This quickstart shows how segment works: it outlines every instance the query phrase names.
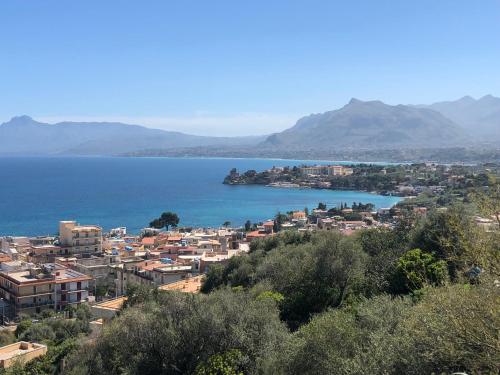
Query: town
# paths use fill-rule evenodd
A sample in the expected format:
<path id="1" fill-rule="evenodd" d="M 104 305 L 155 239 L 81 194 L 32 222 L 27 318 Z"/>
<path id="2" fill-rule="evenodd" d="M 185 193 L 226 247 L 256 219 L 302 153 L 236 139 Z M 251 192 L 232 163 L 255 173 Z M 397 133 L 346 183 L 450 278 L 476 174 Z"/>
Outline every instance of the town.
<path id="1" fill-rule="evenodd" d="M 224 182 L 230 184 L 265 184 L 272 187 L 289 187 L 330 188 L 337 186 L 356 188 L 364 186 L 370 190 L 401 196 L 402 200 L 394 206 L 376 209 L 370 202 L 342 202 L 337 206 L 329 207 L 320 201 L 316 207 L 280 213 L 259 223 L 246 222 L 241 226 L 233 226 L 227 221 L 217 228 L 187 228 L 178 226 L 179 219 L 175 213 L 165 212 L 137 234 L 128 233 L 126 227 L 119 227 L 106 231 L 98 225 L 88 224 L 82 225 L 74 221 L 59 221 L 58 236 L 6 236 L 0 238 L 0 304 L 2 332 L 15 332 L 17 337 L 23 338 L 22 327 L 40 324 L 40 320 L 54 319 L 63 321 L 83 313 L 88 318 L 87 340 L 92 340 L 100 334 L 103 328 L 119 314 L 138 287 L 153 288 L 160 291 L 173 291 L 196 294 L 203 290 L 207 275 L 214 266 L 227 267 L 233 257 L 246 255 L 263 245 L 263 241 L 286 232 L 293 232 L 299 235 L 330 232 L 349 237 L 368 229 L 393 230 L 409 216 L 413 222 L 425 217 L 432 210 L 445 210 L 454 203 L 467 204 L 470 191 L 486 184 L 492 173 L 498 175 L 498 165 L 466 167 L 421 164 L 390 166 L 311 166 L 275 168 L 259 173 L 250 170 L 241 175 L 234 169 Z M 7 368 L 21 360 L 25 362 L 46 355 L 49 348 L 44 344 L 32 339 L 14 342 L 0 348 L 0 367 Z M 477 226 L 489 231 L 498 231 L 499 217 L 475 215 L 474 220 Z M 339 184 L 342 179 L 351 179 L 349 184 Z"/>
<path id="2" fill-rule="evenodd" d="M 463 193 L 466 189 L 482 185 L 486 180 L 488 175 L 498 175 L 500 171 L 500 165 L 492 163 L 475 165 L 449 165 L 430 163 L 419 163 L 417 164 L 391 164 L 385 165 L 371 164 L 295 166 L 291 167 L 276 167 L 260 172 L 249 170 L 240 174 L 234 167 L 225 178 L 223 183 L 231 185 L 266 185 L 272 187 L 288 187 L 363 191 L 386 195 L 398 196 L 411 198 L 421 194 L 438 196 Z"/>

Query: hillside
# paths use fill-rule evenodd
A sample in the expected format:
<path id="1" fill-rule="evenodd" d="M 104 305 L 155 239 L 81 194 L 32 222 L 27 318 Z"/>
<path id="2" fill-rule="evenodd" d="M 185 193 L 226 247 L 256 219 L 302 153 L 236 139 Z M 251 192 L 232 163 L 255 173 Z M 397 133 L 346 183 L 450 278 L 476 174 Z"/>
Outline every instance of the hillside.
<path id="1" fill-rule="evenodd" d="M 361 148 L 403 147 L 442 147 L 463 144 L 465 140 L 465 134 L 461 128 L 453 122 L 439 113 L 429 109 L 412 107 L 403 105 L 391 106 L 378 101 L 362 101 L 353 98 L 347 105 L 340 109 L 319 114 L 315 114 L 299 119 L 293 127 L 282 132 L 270 136 L 260 145 L 267 147 L 305 149 L 319 149 L 340 148 L 344 149 Z"/>
<path id="2" fill-rule="evenodd" d="M 440 102 L 429 105 L 420 105 L 419 108 L 428 108 L 439 112 L 479 138 L 485 140 L 500 140 L 500 99 L 491 95 L 487 95 L 477 100 L 469 96 L 467 96 L 455 101 L 450 101 Z"/>
<path id="3" fill-rule="evenodd" d="M 260 137 L 207 137 L 147 128 L 142 126 L 119 123 L 99 122 L 62 122 L 53 125 L 36 121 L 28 116 L 13 117 L 10 121 L 0 125 L 0 138 L 4 141 L 0 150 L 0 154 L 47 155 L 61 154 L 82 155 L 114 155 L 137 151 L 149 148 L 169 149 L 183 147 L 199 147 L 225 145 L 253 145 L 264 139 Z"/>

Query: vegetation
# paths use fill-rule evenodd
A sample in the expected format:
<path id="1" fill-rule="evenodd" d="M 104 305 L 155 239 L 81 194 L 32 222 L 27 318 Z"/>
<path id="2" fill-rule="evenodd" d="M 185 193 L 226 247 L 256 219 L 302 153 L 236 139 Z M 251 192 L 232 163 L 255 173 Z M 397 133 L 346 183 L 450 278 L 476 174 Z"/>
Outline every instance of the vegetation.
<path id="1" fill-rule="evenodd" d="M 160 217 L 150 222 L 149 226 L 152 228 L 160 229 L 165 227 L 167 231 L 169 227 L 176 227 L 179 223 L 180 219 L 176 213 L 168 212 L 163 212 Z"/>
<path id="2" fill-rule="evenodd" d="M 64 373 L 61 366 L 61 361 L 79 348 L 86 340 L 86 336 L 89 332 L 89 322 L 91 318 L 91 314 L 90 307 L 86 305 L 81 305 L 76 308 L 70 308 L 63 314 L 56 314 L 50 311 L 44 312 L 38 320 L 32 320 L 28 318 L 23 319 L 18 326 L 14 336 L 10 338 L 9 342 L 4 342 L 4 346 L 16 341 L 32 341 L 42 343 L 48 345 L 48 351 L 45 356 L 34 359 L 26 364 L 18 363 L 6 370 L 0 370 L 0 374 L 11 375 L 29 375 L 62 374 Z M 70 317 L 70 319 L 65 319 L 65 317 Z"/>
<path id="3" fill-rule="evenodd" d="M 495 186 L 470 192 L 465 203 L 454 202 L 445 209 L 430 209 L 427 215 L 416 216 L 403 208 L 393 229 L 379 228 L 357 231 L 348 237 L 334 231 L 311 232 L 282 231 L 277 235 L 252 241 L 249 254 L 232 257 L 227 264 L 210 266 L 200 295 L 161 291 L 143 285 L 129 288 L 127 302 L 121 314 L 110 323 L 96 340 L 81 343 L 81 334 L 87 331 L 85 310 L 73 312 L 77 319 L 68 321 L 46 318 L 40 323 L 24 321 L 18 326 L 17 337 L 53 343 L 49 355 L 18 369 L 20 374 L 57 374 L 56 362 L 64 356 L 67 364 L 64 373 L 73 375 L 96 374 L 198 374 L 435 374 L 459 372 L 497 375 L 500 361 L 499 313 L 500 289 L 499 227 L 480 227 L 474 220 L 475 214 L 496 215 Z M 359 211 L 367 207 L 357 204 Z"/>

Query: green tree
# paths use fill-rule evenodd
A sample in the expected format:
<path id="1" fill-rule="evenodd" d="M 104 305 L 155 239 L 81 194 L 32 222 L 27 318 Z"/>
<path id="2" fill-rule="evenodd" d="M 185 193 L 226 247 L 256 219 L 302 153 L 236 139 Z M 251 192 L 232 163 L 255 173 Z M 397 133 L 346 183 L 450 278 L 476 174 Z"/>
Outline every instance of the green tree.
<path id="1" fill-rule="evenodd" d="M 250 220 L 247 220 L 245 223 L 244 227 L 246 232 L 250 231 L 252 227 L 252 224 Z"/>
<path id="2" fill-rule="evenodd" d="M 280 322 L 275 302 L 269 299 L 257 300 L 247 292 L 233 292 L 229 290 L 219 290 L 207 295 L 192 295 L 175 292 L 161 292 L 158 297 L 124 309 L 120 315 L 112 321 L 95 343 L 89 343 L 68 359 L 67 374 L 140 374 L 144 375 L 163 374 L 193 374 L 198 366 L 203 367 L 219 362 L 215 356 L 220 355 L 224 356 L 222 363 L 227 365 L 228 356 L 223 355 L 238 347 L 240 354 L 236 370 L 246 374 L 256 374 L 264 372 L 265 367 L 281 348 L 287 334 L 286 327 Z"/>
<path id="3" fill-rule="evenodd" d="M 496 221 L 498 226 L 500 227 L 500 183 L 495 176 L 490 175 L 488 178 L 488 188 L 482 191 L 477 189 L 472 195 L 473 200 L 476 204 L 480 210 L 481 214 L 487 217 L 494 217 Z"/>
<path id="4" fill-rule="evenodd" d="M 170 227 L 177 227 L 178 224 L 180 220 L 177 214 L 172 212 L 163 212 L 160 217 L 150 222 L 149 226 L 153 228 L 160 229 L 165 227 L 167 231 Z"/>
<path id="5" fill-rule="evenodd" d="M 257 269 L 256 280 L 268 280 L 274 289 L 285 297 L 280 305 L 282 319 L 286 321 L 293 330 L 308 320 L 314 314 L 319 313 L 330 307 L 340 307 L 352 293 L 356 293 L 361 287 L 364 279 L 366 256 L 355 239 L 342 236 L 340 233 L 322 232 L 312 237 L 310 241 L 302 244 L 279 245 L 275 250 L 271 250 Z M 276 240 L 281 241 L 280 236 Z"/>
<path id="6" fill-rule="evenodd" d="M 444 211 L 432 212 L 421 226 L 417 229 L 415 238 L 412 247 L 418 248 L 430 253 L 434 253 L 438 259 L 444 260 L 448 265 L 448 271 L 450 276 L 454 281 L 458 278 L 460 271 L 466 270 L 475 264 L 477 258 L 474 254 L 478 249 L 474 244 L 478 234 L 478 228 L 463 206 L 456 205 L 451 207 Z"/>
<path id="7" fill-rule="evenodd" d="M 236 349 L 234 349 L 222 354 L 216 354 L 210 357 L 207 361 L 200 364 L 196 367 L 195 375 L 243 375 L 243 372 L 238 368 L 240 367 L 239 362 L 241 361 L 242 355 L 240 351 Z"/>
<path id="8" fill-rule="evenodd" d="M 225 283 L 224 273 L 225 267 L 220 264 L 215 264 L 209 266 L 202 285 L 200 289 L 202 293 L 208 293 L 214 290 Z"/>
<path id="9" fill-rule="evenodd" d="M 386 296 L 381 296 L 360 303 L 352 307 L 328 311 L 315 317 L 307 324 L 303 326 L 287 340 L 284 350 L 279 353 L 272 373 L 297 375 L 310 374 L 398 374 L 398 362 L 400 355 L 399 349 L 408 337 L 399 334 L 398 327 L 409 312 L 410 304 L 409 300 L 393 299 Z"/>
<path id="10" fill-rule="evenodd" d="M 440 288 L 432 288 L 424 295 L 422 300 L 411 310 L 411 314 L 405 320 L 400 330 L 407 335 L 411 335 L 413 341 L 408 345 L 401 345 L 402 357 L 406 366 L 401 369 L 401 373 L 411 374 L 419 374 L 465 372 L 471 374 L 497 374 L 500 361 L 499 337 L 500 317 L 498 311 L 499 287 L 491 277 L 474 286 L 458 284 Z"/>
<path id="11" fill-rule="evenodd" d="M 424 252 L 419 249 L 414 249 L 407 252 L 398 260 L 393 281 L 393 290 L 399 293 L 403 293 L 412 292 L 420 289 L 426 285 L 443 285 L 447 279 L 447 266 L 445 261 L 436 259 L 432 254 Z"/>

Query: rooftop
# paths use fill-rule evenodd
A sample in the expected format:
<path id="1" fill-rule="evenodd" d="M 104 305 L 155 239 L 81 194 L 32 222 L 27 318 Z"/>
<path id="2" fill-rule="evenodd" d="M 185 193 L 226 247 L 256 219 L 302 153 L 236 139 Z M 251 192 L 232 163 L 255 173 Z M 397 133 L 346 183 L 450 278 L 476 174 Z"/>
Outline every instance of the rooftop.
<path id="1" fill-rule="evenodd" d="M 127 298 L 128 297 L 122 296 L 124 297 L 120 297 L 110 300 L 94 305 L 94 307 L 111 310 L 117 311 L 121 309 L 123 305 Z"/>
<path id="2" fill-rule="evenodd" d="M 199 275 L 194 277 L 188 278 L 183 280 L 168 284 L 163 285 L 158 288 L 161 290 L 175 290 L 187 293 L 199 293 L 201 287 L 203 276 Z"/>
<path id="3" fill-rule="evenodd" d="M 5 368 L 9 367 L 13 364 L 13 360 L 17 359 L 18 356 L 24 356 L 24 360 L 29 360 L 46 354 L 47 350 L 47 346 L 42 344 L 25 342 L 26 341 L 22 341 L 1 347 L 0 348 L 0 367 Z"/>

